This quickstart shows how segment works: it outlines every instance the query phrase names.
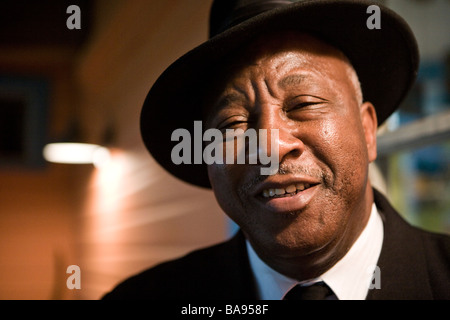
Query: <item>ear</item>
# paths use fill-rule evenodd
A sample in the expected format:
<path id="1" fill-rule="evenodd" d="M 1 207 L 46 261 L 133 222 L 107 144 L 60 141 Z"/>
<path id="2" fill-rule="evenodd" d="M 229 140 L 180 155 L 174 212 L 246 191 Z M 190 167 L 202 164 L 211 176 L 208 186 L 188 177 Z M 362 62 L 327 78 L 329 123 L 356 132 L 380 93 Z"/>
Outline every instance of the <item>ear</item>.
<path id="1" fill-rule="evenodd" d="M 377 157 L 377 140 L 376 142 L 378 124 L 377 119 L 375 108 L 371 102 L 365 102 L 361 105 L 360 109 L 362 124 L 364 131 L 365 139 L 367 147 L 368 152 L 368 156 L 369 162 L 375 161 Z"/>

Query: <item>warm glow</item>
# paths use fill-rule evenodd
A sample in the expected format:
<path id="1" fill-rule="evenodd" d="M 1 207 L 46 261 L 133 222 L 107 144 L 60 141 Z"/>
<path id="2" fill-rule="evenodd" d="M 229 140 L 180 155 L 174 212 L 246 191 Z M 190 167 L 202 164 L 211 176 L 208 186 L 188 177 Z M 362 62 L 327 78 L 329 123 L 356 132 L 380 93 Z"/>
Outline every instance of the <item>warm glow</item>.
<path id="1" fill-rule="evenodd" d="M 108 149 L 95 144 L 73 143 L 52 143 L 45 146 L 43 152 L 44 157 L 47 161 L 56 163 L 79 164 L 93 164 L 98 167 L 107 163 L 111 157 Z"/>

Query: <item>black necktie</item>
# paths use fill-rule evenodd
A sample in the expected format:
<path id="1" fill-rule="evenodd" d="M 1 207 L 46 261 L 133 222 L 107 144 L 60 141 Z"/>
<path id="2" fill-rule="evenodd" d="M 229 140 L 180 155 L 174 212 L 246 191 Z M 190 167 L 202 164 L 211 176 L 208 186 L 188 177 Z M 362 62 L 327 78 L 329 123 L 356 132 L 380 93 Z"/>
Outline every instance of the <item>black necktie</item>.
<path id="1" fill-rule="evenodd" d="M 337 298 L 334 294 L 330 287 L 323 282 L 317 282 L 312 285 L 306 286 L 297 285 L 287 292 L 287 293 L 282 300 L 322 300 L 335 299 Z"/>

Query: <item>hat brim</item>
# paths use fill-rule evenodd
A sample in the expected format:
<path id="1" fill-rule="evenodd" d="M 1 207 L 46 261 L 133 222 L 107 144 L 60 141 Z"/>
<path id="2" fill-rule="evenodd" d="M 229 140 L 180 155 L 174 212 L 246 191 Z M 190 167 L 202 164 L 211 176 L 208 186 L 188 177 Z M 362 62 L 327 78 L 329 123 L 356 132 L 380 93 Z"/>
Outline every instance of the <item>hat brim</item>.
<path id="1" fill-rule="evenodd" d="M 390 9 L 380 6 L 381 29 L 369 29 L 366 24 L 371 14 L 367 13 L 369 3 L 365 1 L 319 1 L 313 0 L 293 3 L 258 15 L 235 26 L 214 37 L 185 54 L 168 67 L 151 88 L 145 100 L 140 117 L 141 134 L 145 145 L 156 161 L 168 171 L 180 179 L 198 186 L 211 188 L 205 164 L 176 164 L 172 161 L 171 154 L 173 147 L 180 142 L 171 140 L 172 132 L 182 127 L 191 133 L 193 156 L 195 139 L 202 139 L 194 134 L 194 121 L 202 119 L 202 100 L 219 67 L 223 64 L 229 53 L 243 47 L 256 37 L 262 34 L 280 30 L 296 30 L 311 34 L 338 48 L 348 57 L 359 77 L 365 101 L 371 101 L 375 107 L 379 124 L 383 123 L 396 109 L 408 92 L 416 78 L 419 62 L 419 55 L 416 40 L 407 23 L 398 15 Z"/>

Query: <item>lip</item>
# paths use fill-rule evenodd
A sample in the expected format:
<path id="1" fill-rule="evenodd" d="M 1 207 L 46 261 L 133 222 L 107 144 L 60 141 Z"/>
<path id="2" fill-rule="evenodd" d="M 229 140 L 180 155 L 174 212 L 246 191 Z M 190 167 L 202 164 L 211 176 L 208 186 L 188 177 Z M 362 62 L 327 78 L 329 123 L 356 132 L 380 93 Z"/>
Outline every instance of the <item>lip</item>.
<path id="1" fill-rule="evenodd" d="M 310 177 L 296 177 L 298 178 L 284 179 L 272 179 L 257 186 L 253 195 L 264 208 L 275 213 L 291 213 L 303 210 L 310 202 L 312 200 L 319 189 L 320 185 L 320 181 Z M 262 192 L 266 189 L 285 188 L 290 185 L 298 183 L 309 184 L 311 185 L 311 187 L 302 191 L 297 192 L 295 195 L 284 197 L 266 198 L 262 196 Z"/>
<path id="2" fill-rule="evenodd" d="M 276 176 L 271 176 L 259 184 L 255 186 L 254 190 L 251 194 L 256 197 L 262 194 L 263 190 L 268 189 L 283 188 L 300 183 L 313 185 L 317 185 L 322 182 L 316 178 L 304 176 L 297 176 L 287 177 L 278 175 Z"/>

